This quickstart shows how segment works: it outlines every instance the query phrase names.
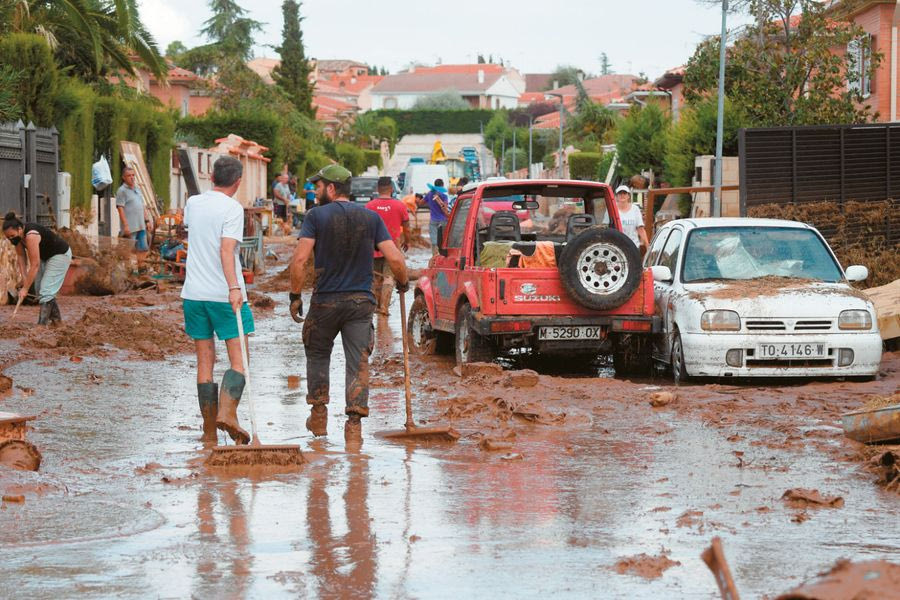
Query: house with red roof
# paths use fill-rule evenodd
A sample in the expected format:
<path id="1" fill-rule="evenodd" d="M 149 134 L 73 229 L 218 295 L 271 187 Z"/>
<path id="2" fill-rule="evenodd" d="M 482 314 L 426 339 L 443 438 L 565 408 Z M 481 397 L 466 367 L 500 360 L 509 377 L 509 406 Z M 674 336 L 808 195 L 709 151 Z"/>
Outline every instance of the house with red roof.
<path id="1" fill-rule="evenodd" d="M 201 77 L 189 70 L 170 64 L 166 82 L 160 82 L 151 76 L 149 80 L 149 94 L 160 100 L 163 104 L 179 111 L 181 116 L 197 116 L 205 114 L 215 103 L 214 91 L 217 85 L 212 81 Z"/>
<path id="2" fill-rule="evenodd" d="M 462 65 L 439 65 L 432 67 L 414 67 L 408 71 L 385 77 L 371 89 L 372 109 L 411 109 L 419 99 L 439 95 L 448 91 L 454 91 L 460 94 L 472 108 L 517 108 L 519 96 L 525 91 L 525 80 L 515 69 L 493 64 L 466 64 Z"/>

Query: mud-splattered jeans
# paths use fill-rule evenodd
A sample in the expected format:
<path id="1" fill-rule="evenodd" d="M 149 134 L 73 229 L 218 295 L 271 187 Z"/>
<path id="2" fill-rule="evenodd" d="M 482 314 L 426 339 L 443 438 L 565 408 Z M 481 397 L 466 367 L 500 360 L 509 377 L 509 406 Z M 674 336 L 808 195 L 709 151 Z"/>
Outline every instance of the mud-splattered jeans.
<path id="1" fill-rule="evenodd" d="M 346 414 L 368 415 L 369 369 L 368 360 L 374 344 L 374 331 L 372 320 L 375 305 L 367 296 L 328 302 L 312 302 L 301 332 L 307 360 L 307 404 L 322 405 L 329 403 L 329 374 L 331 354 L 335 337 L 340 333 L 345 356 L 345 386 Z"/>

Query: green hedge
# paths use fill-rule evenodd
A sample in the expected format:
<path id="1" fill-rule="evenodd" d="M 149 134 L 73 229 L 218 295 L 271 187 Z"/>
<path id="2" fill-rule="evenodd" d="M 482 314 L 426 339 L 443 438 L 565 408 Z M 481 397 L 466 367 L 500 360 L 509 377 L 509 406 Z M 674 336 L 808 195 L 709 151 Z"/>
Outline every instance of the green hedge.
<path id="1" fill-rule="evenodd" d="M 602 153 L 596 152 L 579 152 L 571 154 L 568 158 L 571 179 L 588 180 L 596 180 L 601 162 L 603 157 Z"/>
<path id="2" fill-rule="evenodd" d="M 164 207 L 169 204 L 171 152 L 174 144 L 175 116 L 161 107 L 152 98 L 140 97 L 102 96 L 90 87 L 73 79 L 67 79 L 63 83 L 56 101 L 57 113 L 57 127 L 60 132 L 60 157 L 61 169 L 72 174 L 71 204 L 73 208 L 87 208 L 94 190 L 91 185 L 91 167 L 95 157 L 101 154 L 109 157 L 114 189 L 121 183 L 121 140 L 130 141 L 138 144 L 141 148 L 155 194 L 163 200 Z"/>
<path id="3" fill-rule="evenodd" d="M 32 122 L 39 126 L 45 126 L 54 122 L 55 99 L 58 93 L 59 73 L 50 48 L 46 41 L 39 34 L 15 33 L 0 37 L 0 64 L 8 65 L 13 71 L 20 74 L 13 95 L 14 101 L 18 106 L 25 122 Z"/>
<path id="4" fill-rule="evenodd" d="M 215 140 L 233 133 L 269 148 L 266 156 L 272 159 L 269 170 L 270 179 L 279 168 L 275 166 L 283 164 L 283 155 L 280 132 L 283 125 L 278 115 L 269 111 L 246 111 L 224 112 L 214 111 L 200 117 L 188 117 L 178 121 L 176 131 L 177 137 L 202 147 L 211 147 L 215 145 Z"/>
<path id="5" fill-rule="evenodd" d="M 71 173 L 71 207 L 87 209 L 91 195 L 95 193 L 91 184 L 91 171 L 93 159 L 95 113 L 97 97 L 93 90 L 86 85 L 70 78 L 64 84 L 57 100 L 59 119 L 58 118 L 60 170 Z"/>
<path id="6" fill-rule="evenodd" d="M 408 134 L 461 133 L 479 133 L 482 123 L 486 125 L 494 115 L 496 111 L 484 109 L 462 110 L 414 110 L 382 109 L 373 111 L 378 119 L 387 117 L 396 122 L 398 138 Z"/>

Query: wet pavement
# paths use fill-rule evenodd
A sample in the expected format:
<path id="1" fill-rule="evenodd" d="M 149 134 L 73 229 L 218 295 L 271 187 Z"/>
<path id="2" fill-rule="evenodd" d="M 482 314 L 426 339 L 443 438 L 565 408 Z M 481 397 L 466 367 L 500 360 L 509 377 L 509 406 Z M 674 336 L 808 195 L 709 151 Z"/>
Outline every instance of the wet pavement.
<path id="1" fill-rule="evenodd" d="M 838 559 L 896 558 L 900 549 L 895 530 L 898 495 L 879 490 L 857 464 L 835 459 L 846 447 L 833 418 L 799 411 L 787 438 L 770 403 L 753 408 L 753 400 L 774 391 L 690 386 L 678 389 L 681 404 L 702 397 L 714 411 L 649 408 L 644 397 L 663 382 L 619 382 L 608 378 L 544 379 L 535 392 L 512 389 L 508 394 L 526 396 L 557 388 L 560 394 L 528 398 L 566 408 L 566 425 L 518 424 L 512 453 L 479 450 L 477 424 L 459 421 L 464 438 L 454 446 L 408 447 L 378 440 L 372 432 L 402 427 L 402 387 L 395 374 L 380 373 L 377 366 L 400 351 L 397 298 L 389 321 L 379 321 L 373 371 L 376 375 L 361 453 L 343 452 L 343 361 L 338 343 L 332 363 L 332 398 L 328 439 L 313 440 L 303 426 L 307 413 L 301 329 L 287 317 L 287 293 L 275 293 L 276 311 L 259 314 L 250 354 L 260 433 L 264 443 L 299 443 L 310 461 L 300 472 L 254 479 L 216 475 L 203 469 L 192 356 L 174 356 L 164 361 L 140 362 L 113 356 L 17 363 L 4 371 L 17 385 L 0 409 L 38 415 L 28 438 L 44 452 L 40 473 L 0 472 L 4 493 L 21 489 L 24 504 L 3 503 L 0 513 L 1 581 L 21 597 L 50 598 L 75 595 L 130 598 L 361 597 L 408 598 L 493 597 L 719 597 L 712 576 L 698 557 L 714 535 L 721 536 L 738 587 L 746 598 L 776 595 L 827 568 Z M 437 418 L 456 381 L 449 357 L 416 361 L 415 405 L 428 417 Z M 784 491 L 798 486 L 844 497 L 845 507 L 799 513 L 779 500 Z M 654 580 L 614 571 L 616 561 L 643 553 L 679 562 Z M 892 370 L 876 384 L 842 384 L 835 396 L 897 389 L 899 356 L 890 356 Z M 780 400 L 818 393 L 803 385 L 780 389 Z"/>

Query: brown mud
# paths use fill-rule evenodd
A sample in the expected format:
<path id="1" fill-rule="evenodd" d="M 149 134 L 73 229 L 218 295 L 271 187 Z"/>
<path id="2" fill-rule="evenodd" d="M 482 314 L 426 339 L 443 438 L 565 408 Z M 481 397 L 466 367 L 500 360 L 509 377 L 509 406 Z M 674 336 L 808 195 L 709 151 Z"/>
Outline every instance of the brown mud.
<path id="1" fill-rule="evenodd" d="M 91 352 L 103 354 L 106 345 L 130 352 L 134 357 L 149 360 L 159 360 L 173 354 L 192 351 L 193 345 L 183 331 L 182 316 L 173 310 L 152 312 L 126 311 L 100 307 L 90 307 L 76 322 L 66 322 L 57 328 L 33 328 L 27 335 L 28 345 L 32 347 L 66 354 Z"/>
<path id="2" fill-rule="evenodd" d="M 880 560 L 869 561 L 854 563 L 848 560 L 840 560 L 830 570 L 819 575 L 815 581 L 807 583 L 789 592 L 777 596 L 776 600 L 846 600 L 850 599 L 861 600 L 900 600 L 900 565 Z"/>
<path id="3" fill-rule="evenodd" d="M 26 496 L 25 504 L 5 503 L 0 578 L 26 597 L 50 598 L 69 588 L 87 596 L 161 597 L 433 597 L 448 591 L 459 597 L 546 596 L 564 590 L 569 597 L 596 597 L 598 569 L 609 575 L 619 561 L 626 575 L 603 577 L 608 597 L 713 597 L 716 585 L 699 558 L 710 534 L 726 536 L 734 575 L 745 597 L 767 597 L 795 586 L 843 556 L 855 561 L 892 558 L 898 549 L 894 529 L 895 496 L 879 489 L 868 464 L 890 449 L 865 446 L 844 438 L 839 415 L 858 408 L 870 396 L 895 394 L 900 374 L 900 353 L 885 354 L 881 374 L 875 382 L 807 381 L 698 382 L 674 387 L 668 378 L 646 380 L 611 378 L 611 369 L 598 363 L 587 377 L 535 367 L 536 373 L 483 365 L 455 375 L 452 357 L 411 357 L 416 423 L 451 425 L 463 435 L 453 447 L 397 446 L 372 435 L 403 424 L 403 384 L 398 311 L 379 321 L 361 452 L 346 452 L 343 436 L 345 390 L 341 344 L 336 344 L 332 362 L 328 436 L 312 439 L 303 426 L 308 413 L 305 384 L 285 385 L 288 373 L 305 373 L 300 333 L 281 301 L 257 323 L 252 355 L 257 417 L 267 444 L 299 444 L 310 461 L 299 472 L 258 476 L 212 472 L 204 467 L 191 354 L 172 356 L 165 364 L 125 361 L 103 348 L 39 348 L 30 344 L 36 310 L 29 306 L 0 342 L 0 364 L 17 385 L 2 400 L 2 410 L 38 415 L 28 436 L 45 454 L 40 473 L 0 469 L 0 493 Z M 846 499 L 840 510 L 793 509 L 780 498 L 786 489 L 817 490 Z M 63 315 L 73 323 L 108 300 L 63 297 Z M 173 303 L 113 312 L 145 313 L 180 326 L 180 309 Z M 655 393 L 677 394 L 677 401 L 653 408 L 648 399 Z M 71 545 L 89 538 L 103 543 Z M 126 407 L 123 396 L 139 398 Z"/>
<path id="4" fill-rule="evenodd" d="M 628 574 L 638 576 L 647 579 L 655 579 L 661 577 L 666 570 L 675 566 L 681 566 L 680 561 L 675 561 L 669 558 L 665 549 L 659 556 L 651 556 L 644 553 L 637 555 L 620 559 L 613 567 L 616 572 L 620 574 Z"/>

